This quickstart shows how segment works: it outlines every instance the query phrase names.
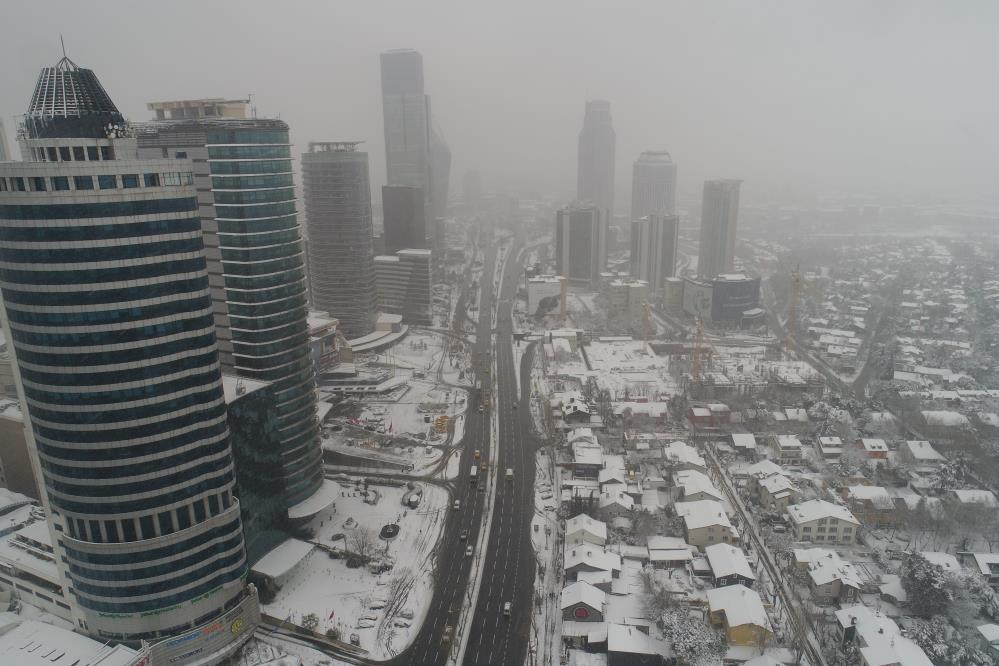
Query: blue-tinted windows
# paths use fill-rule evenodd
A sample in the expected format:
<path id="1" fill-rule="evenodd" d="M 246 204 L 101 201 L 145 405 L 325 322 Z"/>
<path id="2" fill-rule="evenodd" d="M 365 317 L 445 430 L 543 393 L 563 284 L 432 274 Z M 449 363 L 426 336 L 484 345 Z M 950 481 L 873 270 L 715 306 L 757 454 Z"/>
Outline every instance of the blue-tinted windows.
<path id="1" fill-rule="evenodd" d="M 139 188 L 138 174 L 123 174 L 121 177 L 122 183 L 122 187 L 125 189 Z"/>
<path id="2" fill-rule="evenodd" d="M 84 148 L 80 146 L 76 146 L 72 148 L 73 156 L 74 161 L 84 161 L 86 160 Z"/>
<path id="3" fill-rule="evenodd" d="M 69 147 L 60 147 L 58 148 L 60 160 L 66 162 L 71 161 L 71 153 Z"/>
<path id="4" fill-rule="evenodd" d="M 115 155 L 113 146 L 101 146 L 101 160 L 115 160 Z"/>
<path id="5" fill-rule="evenodd" d="M 103 190 L 116 189 L 117 187 L 117 175 L 98 175 L 98 183 L 99 189 Z"/>
<path id="6" fill-rule="evenodd" d="M 99 152 L 98 147 L 94 146 L 86 146 L 87 156 L 88 161 L 99 161 Z"/>
<path id="7" fill-rule="evenodd" d="M 34 191 L 41 192 L 46 191 L 46 179 L 43 177 L 31 177 L 32 189 Z"/>
<path id="8" fill-rule="evenodd" d="M 94 184 L 93 177 L 88 175 L 82 176 L 74 176 L 74 186 L 76 190 L 94 190 Z"/>
<path id="9" fill-rule="evenodd" d="M 145 187 L 156 187 L 160 186 L 160 177 L 158 173 L 145 173 L 143 177 Z"/>
<path id="10" fill-rule="evenodd" d="M 56 191 L 70 191 L 69 181 L 68 177 L 64 176 L 56 176 L 51 178 L 52 184 L 52 189 Z"/>

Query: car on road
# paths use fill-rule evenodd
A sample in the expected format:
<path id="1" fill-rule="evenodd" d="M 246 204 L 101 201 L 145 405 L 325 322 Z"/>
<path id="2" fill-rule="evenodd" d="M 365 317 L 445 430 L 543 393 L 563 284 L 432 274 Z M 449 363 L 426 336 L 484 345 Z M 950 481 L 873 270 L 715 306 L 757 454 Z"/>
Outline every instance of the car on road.
<path id="1" fill-rule="evenodd" d="M 487 464 L 484 462 L 483 461 L 480 465 L 480 471 L 485 472 L 487 469 Z"/>
<path id="2" fill-rule="evenodd" d="M 503 615 L 507 617 L 511 615 L 512 606 L 511 602 L 508 601 L 503 604 Z"/>
<path id="3" fill-rule="evenodd" d="M 450 625 L 446 625 L 443 632 L 442 637 L 442 643 L 449 643 L 453 635 L 453 627 Z"/>
<path id="4" fill-rule="evenodd" d="M 480 450 L 476 449 L 474 452 L 474 458 L 475 460 L 479 460 L 481 456 L 481 454 Z"/>
<path id="5" fill-rule="evenodd" d="M 483 413 L 484 411 L 484 407 L 481 405 L 479 405 L 478 410 L 479 413 Z"/>
<path id="6" fill-rule="evenodd" d="M 470 545 L 466 547 L 465 553 L 466 557 L 471 557 L 473 554 L 473 547 L 474 546 Z"/>
<path id="7" fill-rule="evenodd" d="M 466 541 L 469 535 L 469 529 L 465 529 L 460 532 L 460 536 L 459 537 L 461 541 Z"/>
<path id="8" fill-rule="evenodd" d="M 506 471 L 506 480 L 508 481 L 512 481 L 514 473 L 512 468 L 507 468 Z"/>
<path id="9" fill-rule="evenodd" d="M 455 510 L 459 510 L 461 505 L 461 501 L 457 499 L 455 499 L 453 505 L 453 509 Z"/>

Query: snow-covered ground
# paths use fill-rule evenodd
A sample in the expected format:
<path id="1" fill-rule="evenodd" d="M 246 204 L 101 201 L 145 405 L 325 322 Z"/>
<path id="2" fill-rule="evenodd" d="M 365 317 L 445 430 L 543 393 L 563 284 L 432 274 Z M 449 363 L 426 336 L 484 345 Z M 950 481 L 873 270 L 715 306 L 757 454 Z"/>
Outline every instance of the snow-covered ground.
<path id="1" fill-rule="evenodd" d="M 539 451 L 536 455 L 535 514 L 532 521 L 531 536 L 539 568 L 535 578 L 535 599 L 541 604 L 532 615 L 532 622 L 529 653 L 526 664 L 558 664 L 561 643 L 562 623 L 560 606 L 562 583 L 563 528 L 555 511 L 545 509 L 558 505 L 553 495 L 560 488 L 559 468 L 553 466 L 550 457 Z M 536 653 L 536 659 L 532 659 L 531 652 Z"/>
<path id="2" fill-rule="evenodd" d="M 244 646 L 235 662 L 235 666 L 348 666 L 349 662 L 342 661 L 329 656 L 316 649 L 302 643 L 297 639 L 288 637 L 259 628 L 254 637 Z"/>
<path id="3" fill-rule="evenodd" d="M 380 553 L 387 545 L 376 537 L 383 524 L 396 523 L 400 526 L 400 536 L 387 544 L 388 557 L 395 560 L 394 569 L 376 575 L 363 568 L 347 568 L 345 559 L 332 559 L 322 550 L 314 548 L 296 568 L 272 602 L 264 606 L 264 613 L 299 624 L 303 616 L 314 612 L 320 619 L 320 633 L 336 625 L 344 637 L 357 632 L 362 647 L 375 659 L 387 659 L 405 648 L 418 630 L 427 612 L 432 595 L 435 564 L 434 550 L 445 522 L 449 499 L 446 490 L 431 484 L 418 484 L 423 490 L 423 499 L 417 510 L 409 509 L 401 503 L 407 488 L 370 484 L 369 499 L 376 491 L 379 497 L 376 504 L 365 503 L 360 486 L 341 480 L 336 482 L 342 495 L 334 508 L 319 514 L 309 525 L 315 532 L 315 541 L 326 546 L 343 546 L 343 540 L 331 541 L 334 534 L 348 535 L 359 529 L 369 529 Z"/>

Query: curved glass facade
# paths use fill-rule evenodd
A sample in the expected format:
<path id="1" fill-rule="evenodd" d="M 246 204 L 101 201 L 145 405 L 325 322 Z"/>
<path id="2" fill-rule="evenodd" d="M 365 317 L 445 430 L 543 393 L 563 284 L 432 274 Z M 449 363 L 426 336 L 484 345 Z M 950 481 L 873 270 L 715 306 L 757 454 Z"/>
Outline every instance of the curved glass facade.
<path id="1" fill-rule="evenodd" d="M 234 487 L 234 470 L 197 201 L 193 185 L 165 185 L 157 170 L 177 169 L 176 161 L 110 161 L 99 164 L 0 164 L 0 177 L 68 175 L 73 183 L 86 182 L 91 170 L 108 179 L 114 170 L 145 173 L 141 186 L 128 189 L 0 192 L 0 281 L 11 346 L 17 362 L 23 399 L 65 561 L 69 584 L 91 632 L 109 632 L 131 639 L 172 634 L 210 613 L 219 613 L 241 595 L 246 560 Z"/>
<path id="2" fill-rule="evenodd" d="M 268 382 L 277 400 L 276 410 L 286 496 L 289 507 L 309 497 L 322 485 L 322 458 L 316 414 L 315 381 L 309 348 L 303 246 L 297 218 L 288 129 L 241 127 L 208 127 L 206 138 L 236 369 L 242 376 Z"/>

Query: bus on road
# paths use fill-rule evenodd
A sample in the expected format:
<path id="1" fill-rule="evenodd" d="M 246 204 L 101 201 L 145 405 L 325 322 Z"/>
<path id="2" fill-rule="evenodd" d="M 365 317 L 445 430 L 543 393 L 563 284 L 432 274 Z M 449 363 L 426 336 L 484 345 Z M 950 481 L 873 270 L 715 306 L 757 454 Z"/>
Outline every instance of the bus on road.
<path id="1" fill-rule="evenodd" d="M 478 467 L 476 465 L 472 465 L 470 475 L 470 484 L 474 486 L 477 482 L 478 471 Z"/>

